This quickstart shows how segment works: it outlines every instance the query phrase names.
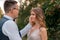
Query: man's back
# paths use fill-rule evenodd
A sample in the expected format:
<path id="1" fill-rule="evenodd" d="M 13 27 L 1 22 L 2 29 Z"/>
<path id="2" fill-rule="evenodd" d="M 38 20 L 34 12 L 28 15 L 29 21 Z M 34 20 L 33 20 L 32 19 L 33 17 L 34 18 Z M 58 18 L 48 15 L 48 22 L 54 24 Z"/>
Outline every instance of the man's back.
<path id="1" fill-rule="evenodd" d="M 3 24 L 8 20 L 10 20 L 4 17 L 0 20 L 0 40 L 9 40 L 9 38 L 5 35 L 3 34 L 2 29 Z"/>
<path id="2" fill-rule="evenodd" d="M 1 25 L 3 20 L 3 25 L 1 26 L 2 34 L 3 32 L 2 36 L 4 33 L 4 35 L 8 36 L 9 40 L 18 40 L 16 39 L 21 40 L 22 40 L 20 36 L 17 24 L 14 22 L 12 17 L 5 15 L 4 16 L 4 17 L 1 21 L 0 23 Z M 5 40 L 4 37 L 6 36 L 2 37 L 2 39 L 0 40 L 4 39 Z M 5 21 L 4 22 L 4 20 L 5 20 Z M 1 35 L 0 34 L 0 36 L 1 36 Z"/>

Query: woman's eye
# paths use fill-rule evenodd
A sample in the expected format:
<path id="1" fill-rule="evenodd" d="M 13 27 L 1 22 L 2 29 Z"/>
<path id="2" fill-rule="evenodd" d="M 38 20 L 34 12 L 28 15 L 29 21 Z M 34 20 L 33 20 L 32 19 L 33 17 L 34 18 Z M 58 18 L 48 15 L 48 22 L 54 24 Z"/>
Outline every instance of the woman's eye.
<path id="1" fill-rule="evenodd" d="M 30 14 L 33 15 L 35 14 Z"/>

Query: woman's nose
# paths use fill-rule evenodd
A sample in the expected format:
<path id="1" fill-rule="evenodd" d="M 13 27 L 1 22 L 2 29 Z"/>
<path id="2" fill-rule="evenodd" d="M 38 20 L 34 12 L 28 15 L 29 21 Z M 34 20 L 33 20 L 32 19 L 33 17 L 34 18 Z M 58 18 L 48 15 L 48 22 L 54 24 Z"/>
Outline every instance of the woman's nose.
<path id="1" fill-rule="evenodd" d="M 32 16 L 29 17 L 32 18 Z"/>

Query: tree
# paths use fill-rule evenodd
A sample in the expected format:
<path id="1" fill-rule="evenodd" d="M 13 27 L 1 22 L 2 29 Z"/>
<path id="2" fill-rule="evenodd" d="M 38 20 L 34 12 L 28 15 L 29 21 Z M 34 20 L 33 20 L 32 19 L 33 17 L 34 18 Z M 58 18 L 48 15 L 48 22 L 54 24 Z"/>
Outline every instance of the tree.
<path id="1" fill-rule="evenodd" d="M 43 4 L 43 8 L 46 16 L 46 23 L 48 28 L 48 32 L 49 40 L 59 40 L 60 38 L 60 6 L 59 8 L 60 4 L 60 1 L 59 0 L 55 0 L 52 2 L 47 1 L 47 2 Z"/>

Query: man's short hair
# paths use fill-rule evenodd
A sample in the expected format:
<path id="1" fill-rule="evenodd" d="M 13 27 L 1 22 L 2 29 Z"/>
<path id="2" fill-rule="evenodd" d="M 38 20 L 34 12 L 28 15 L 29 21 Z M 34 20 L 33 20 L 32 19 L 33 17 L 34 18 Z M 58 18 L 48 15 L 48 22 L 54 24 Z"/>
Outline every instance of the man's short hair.
<path id="1" fill-rule="evenodd" d="M 5 1 L 4 4 L 4 10 L 7 14 L 11 9 L 11 7 L 15 5 L 16 3 L 17 5 L 17 1 Z"/>

